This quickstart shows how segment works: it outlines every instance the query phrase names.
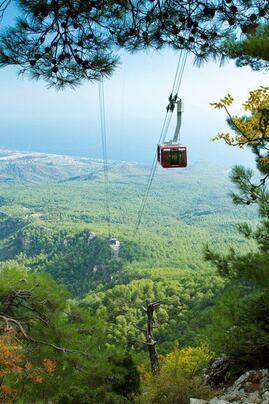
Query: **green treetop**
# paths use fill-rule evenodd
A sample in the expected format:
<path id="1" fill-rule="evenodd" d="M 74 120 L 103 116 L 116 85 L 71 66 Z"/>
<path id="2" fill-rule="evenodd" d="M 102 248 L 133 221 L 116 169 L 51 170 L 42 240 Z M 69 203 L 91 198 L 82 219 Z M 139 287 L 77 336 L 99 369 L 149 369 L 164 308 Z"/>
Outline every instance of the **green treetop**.
<path id="1" fill-rule="evenodd" d="M 258 27 L 257 24 L 253 24 L 246 27 L 246 35 L 240 40 L 232 40 L 225 42 L 224 48 L 227 53 L 229 57 L 236 59 L 236 63 L 239 67 L 248 65 L 251 66 L 253 70 L 260 70 L 269 68 L 269 24 L 262 24 Z"/>

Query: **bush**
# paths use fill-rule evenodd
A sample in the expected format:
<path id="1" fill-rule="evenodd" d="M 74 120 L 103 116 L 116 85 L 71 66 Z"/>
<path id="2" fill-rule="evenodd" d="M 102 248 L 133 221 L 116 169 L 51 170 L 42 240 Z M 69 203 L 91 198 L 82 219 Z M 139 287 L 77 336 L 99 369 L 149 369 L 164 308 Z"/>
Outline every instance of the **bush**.
<path id="1" fill-rule="evenodd" d="M 201 375 L 203 369 L 213 357 L 207 345 L 202 345 L 198 347 L 192 347 L 181 349 L 177 349 L 167 355 L 160 358 L 161 368 L 159 377 L 154 377 L 144 368 L 140 368 L 142 384 L 142 394 L 135 400 L 139 404 L 164 404 L 162 403 L 173 404 L 177 403 L 184 404 L 189 404 L 191 397 L 196 397 L 206 399 L 212 395 L 213 391 L 208 386 L 204 386 Z"/>

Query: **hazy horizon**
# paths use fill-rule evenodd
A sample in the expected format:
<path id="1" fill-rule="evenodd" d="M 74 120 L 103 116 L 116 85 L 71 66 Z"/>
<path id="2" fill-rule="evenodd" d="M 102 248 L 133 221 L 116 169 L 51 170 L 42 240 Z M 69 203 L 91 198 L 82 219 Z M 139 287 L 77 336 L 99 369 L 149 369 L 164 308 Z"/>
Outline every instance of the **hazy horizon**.
<path id="1" fill-rule="evenodd" d="M 15 157 L 19 159 L 24 157 L 20 155 L 33 155 L 34 158 L 39 156 L 45 155 L 43 156 L 61 157 L 75 159 L 85 159 L 94 160 L 98 161 L 103 162 L 102 157 L 93 157 L 77 155 L 67 154 L 53 153 L 49 153 L 32 150 L 13 149 L 0 147 L 0 160 L 4 158 L 4 161 L 8 159 L 5 153 L 9 153 L 14 154 L 14 161 Z M 196 160 L 191 162 L 188 166 L 194 166 L 197 164 L 202 164 L 206 165 L 213 164 L 220 168 L 226 169 L 233 168 L 226 164 L 226 165 L 220 162 L 214 162 L 207 160 Z M 115 163 L 120 163 L 133 164 L 140 165 L 145 167 L 150 168 L 150 163 L 142 163 L 138 161 L 132 160 L 119 160 L 109 159 L 110 162 Z M 177 170 L 182 171 L 182 169 L 167 170 L 170 171 L 175 171 Z M 10 160 L 12 160 L 12 156 L 10 156 Z M 15 156 L 16 153 L 19 156 Z"/>
<path id="2" fill-rule="evenodd" d="M 75 91 L 68 89 L 62 92 L 57 92 L 53 89 L 47 89 L 43 81 L 37 82 L 26 79 L 18 79 L 14 68 L 0 69 L 0 84 L 4 95 L 0 100 L 2 115 L 0 123 L 0 147 L 15 150 L 31 151 L 96 158 L 102 158 L 100 133 L 98 95 L 98 87 L 96 83 L 85 83 Z M 175 71 L 178 54 L 170 50 L 161 52 L 138 53 L 134 55 L 122 54 L 122 63 L 109 80 L 105 80 L 105 94 L 108 148 L 108 158 L 117 161 L 133 161 L 145 164 L 150 164 L 154 156 Z M 248 68 L 235 68 L 233 61 L 220 68 L 217 63 L 209 62 L 199 69 L 193 66 L 191 57 L 189 57 L 182 83 L 180 94 L 184 103 L 184 111 L 181 135 L 181 143 L 188 145 L 188 158 L 190 163 L 199 160 L 210 161 L 230 166 L 236 163 L 250 165 L 252 161 L 249 152 L 227 147 L 222 141 L 214 143 L 209 140 L 218 132 L 227 130 L 225 111 L 216 111 L 208 104 L 217 100 L 228 92 L 235 96 L 235 105 L 230 108 L 233 113 L 243 114 L 241 105 L 250 90 L 266 84 L 264 73 L 252 71 Z M 168 137 L 172 135 L 175 125 L 173 120 Z"/>

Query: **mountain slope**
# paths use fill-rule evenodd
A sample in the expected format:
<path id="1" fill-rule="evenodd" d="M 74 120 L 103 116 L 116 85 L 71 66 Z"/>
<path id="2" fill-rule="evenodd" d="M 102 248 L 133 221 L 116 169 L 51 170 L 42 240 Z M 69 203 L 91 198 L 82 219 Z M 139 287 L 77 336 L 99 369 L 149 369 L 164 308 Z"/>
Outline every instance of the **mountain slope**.
<path id="1" fill-rule="evenodd" d="M 119 162 L 109 162 L 110 210 L 111 214 L 112 234 L 126 241 L 126 254 L 135 259 L 141 259 L 152 262 L 196 267 L 200 260 L 205 243 L 224 249 L 234 243 L 243 248 L 248 245 L 238 234 L 236 227 L 240 221 L 257 221 L 255 207 L 237 207 L 232 204 L 229 194 L 232 188 L 229 178 L 229 168 L 217 166 L 209 162 L 199 162 L 184 170 L 166 170 L 158 168 L 143 216 L 139 232 L 134 236 L 134 231 L 139 209 L 149 174 L 149 168 L 135 163 Z M 2 179 L 0 183 L 0 211 L 9 218 L 19 218 L 26 223 L 33 222 L 37 226 L 59 230 L 63 228 L 73 232 L 87 228 L 101 235 L 107 234 L 107 213 L 105 207 L 105 190 L 103 180 L 102 161 L 82 158 L 34 153 L 15 152 L 2 150 L 0 154 L 0 172 Z M 2 220 L 0 231 L 5 232 L 6 220 Z M 7 240 L 3 239 L 2 242 L 5 247 Z"/>

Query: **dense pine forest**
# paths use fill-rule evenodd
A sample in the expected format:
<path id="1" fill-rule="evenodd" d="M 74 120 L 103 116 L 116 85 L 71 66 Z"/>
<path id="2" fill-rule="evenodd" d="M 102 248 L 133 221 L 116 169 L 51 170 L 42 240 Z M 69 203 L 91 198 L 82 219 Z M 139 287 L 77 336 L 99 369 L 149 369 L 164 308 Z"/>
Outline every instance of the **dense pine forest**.
<path id="1" fill-rule="evenodd" d="M 134 229 L 138 201 L 147 175 L 147 168 L 134 163 L 110 163 L 110 186 L 113 195 L 112 216 L 112 233 L 121 243 L 119 258 L 113 257 L 108 238 L 104 206 L 104 189 L 101 161 L 33 153 L 13 152 L 2 150 L 0 159 L 1 173 L 1 202 L 0 251 L 2 263 L 2 308 L 10 305 L 11 314 L 26 321 L 25 330 L 32 338 L 43 341 L 36 349 L 21 352 L 22 347 L 10 336 L 12 358 L 5 366 L 4 375 L 8 387 L 16 377 L 20 387 L 5 394 L 14 400 L 22 388 L 24 397 L 51 397 L 58 402 L 122 402 L 145 400 L 140 396 L 144 388 L 154 388 L 142 383 L 151 370 L 143 330 L 147 320 L 139 306 L 156 301 L 163 302 L 157 311 L 155 336 L 158 343 L 158 351 L 168 367 L 163 377 L 167 377 L 177 363 L 177 358 L 186 362 L 186 374 L 181 375 L 183 385 L 188 379 L 189 366 L 197 366 L 197 372 L 215 355 L 222 352 L 222 344 L 218 348 L 212 340 L 211 327 L 217 327 L 215 307 L 226 303 L 225 293 L 232 293 L 225 280 L 218 273 L 215 266 L 205 260 L 206 248 L 228 253 L 231 246 L 242 253 L 258 249 L 255 242 L 244 238 L 237 229 L 240 224 L 247 223 L 254 227 L 258 225 L 257 207 L 237 207 L 232 204 L 230 194 L 235 188 L 228 179 L 231 171 L 224 167 L 205 162 L 196 163 L 183 172 L 163 172 L 159 170 L 150 198 L 150 209 L 145 215 L 143 225 L 136 235 Z M 187 401 L 190 395 L 207 397 L 210 391 L 199 382 L 196 389 L 185 392 Z M 79 372 L 86 373 L 87 384 Z M 89 352 L 89 360 L 81 352 Z M 48 359 L 52 370 L 46 369 Z M 3 349 L 7 342 L 3 336 Z"/>

